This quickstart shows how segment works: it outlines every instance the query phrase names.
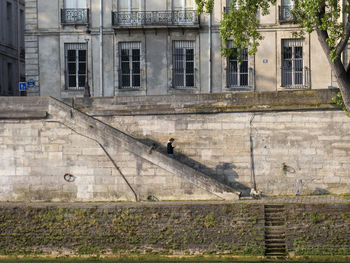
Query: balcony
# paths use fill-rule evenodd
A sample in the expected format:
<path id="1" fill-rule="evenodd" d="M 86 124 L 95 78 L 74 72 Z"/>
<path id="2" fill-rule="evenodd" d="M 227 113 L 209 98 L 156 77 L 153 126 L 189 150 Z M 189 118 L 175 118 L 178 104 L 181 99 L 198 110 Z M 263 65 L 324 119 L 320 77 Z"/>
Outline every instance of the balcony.
<path id="1" fill-rule="evenodd" d="M 199 18 L 195 10 L 181 10 L 177 11 L 142 11 L 120 12 L 112 12 L 112 22 L 114 27 L 119 28 L 143 28 L 147 27 L 151 28 L 174 27 L 186 27 L 199 28 Z"/>
<path id="2" fill-rule="evenodd" d="M 289 5 L 285 6 L 278 6 L 279 16 L 279 21 L 282 22 L 288 22 L 292 21 L 292 14 L 291 12 L 293 8 L 293 6 Z"/>
<path id="3" fill-rule="evenodd" d="M 89 23 L 89 9 L 84 9 L 78 8 L 80 9 L 61 9 L 61 24 L 68 25 L 88 25 Z"/>

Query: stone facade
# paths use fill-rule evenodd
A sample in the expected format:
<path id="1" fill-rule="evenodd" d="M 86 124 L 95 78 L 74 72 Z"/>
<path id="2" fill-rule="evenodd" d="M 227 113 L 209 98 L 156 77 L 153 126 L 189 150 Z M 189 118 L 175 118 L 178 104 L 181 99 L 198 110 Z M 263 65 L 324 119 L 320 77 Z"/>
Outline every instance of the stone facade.
<path id="1" fill-rule="evenodd" d="M 25 20 L 24 0 L 9 0 L 0 2 L 0 96 L 8 96 L 19 95 L 18 83 L 21 81 L 25 81 L 24 56 L 24 26 Z"/>
<path id="2" fill-rule="evenodd" d="M 214 11 L 211 17 L 211 30 L 209 30 L 209 15 L 196 16 L 194 1 L 167 1 L 89 0 L 82 1 L 68 0 L 45 1 L 41 0 L 26 0 L 26 47 L 27 55 L 26 78 L 35 80 L 36 84 L 28 93 L 32 95 L 49 95 L 57 98 L 82 97 L 88 84 L 92 96 L 110 96 L 176 94 L 247 91 L 274 91 L 290 89 L 326 89 L 337 85 L 315 34 L 308 35 L 304 40 L 292 38 L 292 34 L 297 28 L 281 13 L 282 1 L 278 0 L 275 6 L 271 7 L 271 15 L 264 17 L 260 17 L 262 34 L 264 38 L 256 55 L 247 57 L 245 66 L 238 73 L 234 70 L 236 62 L 228 60 L 219 54 L 222 42 L 219 36 L 220 21 L 229 1 L 223 0 L 215 1 Z M 282 69 L 283 57 L 283 46 L 289 47 L 294 52 L 301 52 L 300 71 L 297 78 L 294 72 Z M 187 57 L 182 53 L 187 51 Z"/>

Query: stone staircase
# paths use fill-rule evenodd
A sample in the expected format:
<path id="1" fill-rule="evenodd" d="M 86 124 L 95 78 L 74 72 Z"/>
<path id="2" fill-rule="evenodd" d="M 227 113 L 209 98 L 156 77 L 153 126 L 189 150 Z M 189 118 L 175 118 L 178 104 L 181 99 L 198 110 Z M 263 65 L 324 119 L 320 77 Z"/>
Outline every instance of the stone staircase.
<path id="1" fill-rule="evenodd" d="M 286 251 L 285 228 L 285 209 L 284 205 L 264 205 L 265 223 L 265 256 L 270 257 L 286 257 Z"/>

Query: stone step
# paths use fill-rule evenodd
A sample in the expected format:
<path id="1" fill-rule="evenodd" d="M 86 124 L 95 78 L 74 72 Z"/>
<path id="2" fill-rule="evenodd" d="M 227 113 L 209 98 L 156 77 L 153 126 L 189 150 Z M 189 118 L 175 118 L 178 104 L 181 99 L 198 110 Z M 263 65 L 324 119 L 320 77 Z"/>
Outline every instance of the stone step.
<path id="1" fill-rule="evenodd" d="M 283 226 L 286 224 L 283 222 L 265 222 L 265 226 Z"/>
<path id="2" fill-rule="evenodd" d="M 285 249 L 286 246 L 285 243 L 273 243 L 267 242 L 265 241 L 266 248 L 270 249 L 272 248 L 276 248 Z"/>
<path id="3" fill-rule="evenodd" d="M 265 238 L 265 243 L 272 244 L 278 243 L 281 244 L 285 244 L 285 238 Z"/>
<path id="4" fill-rule="evenodd" d="M 266 235 L 265 233 L 265 240 L 283 240 L 283 241 L 285 240 L 285 236 L 283 235 L 272 235 L 270 234 Z"/>

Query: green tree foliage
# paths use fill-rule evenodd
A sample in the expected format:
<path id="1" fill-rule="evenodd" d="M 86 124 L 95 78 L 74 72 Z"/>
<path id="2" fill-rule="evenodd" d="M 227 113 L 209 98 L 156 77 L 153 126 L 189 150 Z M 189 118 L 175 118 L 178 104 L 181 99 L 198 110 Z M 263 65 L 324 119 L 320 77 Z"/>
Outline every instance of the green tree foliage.
<path id="1" fill-rule="evenodd" d="M 340 89 L 345 108 L 350 112 L 350 65 L 344 65 L 341 59 L 341 55 L 347 45 L 350 35 L 350 1 L 330 0 L 295 0 L 292 12 L 292 18 L 294 23 L 300 25 L 299 30 L 293 33 L 295 37 L 302 37 L 315 31 L 321 46 L 329 61 L 331 68 L 337 77 L 339 89 Z M 259 16 L 264 16 L 269 14 L 271 7 L 276 4 L 276 0 L 231 0 L 230 7 L 223 15 L 220 27 L 220 35 L 223 41 L 222 52 L 223 56 L 228 56 L 234 52 L 240 52 L 240 50 L 248 47 L 250 54 L 255 54 L 260 42 L 263 38 L 259 30 Z M 199 13 L 209 13 L 213 11 L 214 0 L 196 0 Z M 231 40 L 233 44 L 237 49 L 231 49 L 226 45 L 228 40 Z"/>

